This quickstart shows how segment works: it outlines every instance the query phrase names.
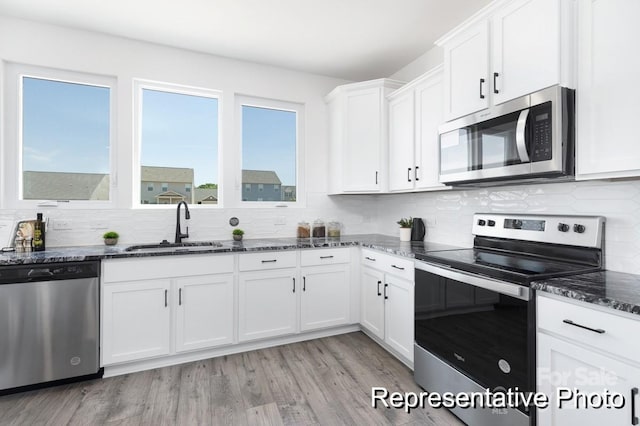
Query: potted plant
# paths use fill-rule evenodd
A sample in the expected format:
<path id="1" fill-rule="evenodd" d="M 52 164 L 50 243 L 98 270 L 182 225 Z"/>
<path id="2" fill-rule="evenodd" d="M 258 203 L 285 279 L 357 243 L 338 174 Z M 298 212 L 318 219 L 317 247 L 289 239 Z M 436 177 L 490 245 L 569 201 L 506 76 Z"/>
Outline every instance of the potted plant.
<path id="1" fill-rule="evenodd" d="M 107 245 L 113 245 L 117 244 L 119 236 L 118 232 L 113 231 L 109 231 L 103 234 L 104 242 Z"/>
<path id="2" fill-rule="evenodd" d="M 241 229 L 237 228 L 232 231 L 233 239 L 236 241 L 242 241 L 243 235 L 244 235 L 244 231 Z"/>
<path id="3" fill-rule="evenodd" d="M 397 222 L 400 226 L 400 241 L 404 241 L 403 242 L 412 240 L 411 239 L 411 231 L 413 220 L 410 216 L 409 218 L 402 218 Z"/>

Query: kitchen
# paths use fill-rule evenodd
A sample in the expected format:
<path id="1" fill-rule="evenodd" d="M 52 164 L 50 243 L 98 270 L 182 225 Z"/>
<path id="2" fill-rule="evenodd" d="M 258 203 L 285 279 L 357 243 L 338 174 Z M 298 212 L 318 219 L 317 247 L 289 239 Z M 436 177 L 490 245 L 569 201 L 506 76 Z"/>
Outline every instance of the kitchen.
<path id="1" fill-rule="evenodd" d="M 444 71 L 452 67 L 446 44 L 465 31 L 464 24 L 431 49 L 433 43 L 478 11 L 473 21 L 486 22 L 511 6 L 499 2 L 478 13 L 482 4 L 471 2 L 417 54 L 382 74 L 374 68 L 339 77 L 337 71 L 294 71 L 295 65 L 260 65 L 260 55 L 245 63 L 230 53 L 204 54 L 199 46 L 188 47 L 172 33 L 159 40 L 146 39 L 144 33 L 127 33 L 125 38 L 114 36 L 103 26 L 87 32 L 64 20 L 73 12 L 72 2 L 64 13 L 34 2 L 37 8 L 22 10 L 10 2 L 0 2 L 0 56 L 3 60 L 2 138 L 3 142 L 2 217 L 8 220 L 31 219 L 41 211 L 47 220 L 47 252 L 60 247 L 88 247 L 102 244 L 102 235 L 109 229 L 120 233 L 119 247 L 175 240 L 176 207 L 143 206 L 137 201 L 140 179 L 135 110 L 138 79 L 154 88 L 169 84 L 218 91 L 220 147 L 226 166 L 219 169 L 219 206 L 190 206 L 190 220 L 181 228 L 189 234 L 187 241 L 226 241 L 231 239 L 230 217 L 238 217 L 246 245 L 257 239 L 295 238 L 298 221 L 340 220 L 345 235 L 376 234 L 397 237 L 396 223 L 400 217 L 419 216 L 426 222 L 426 242 L 467 248 L 473 245 L 472 225 L 475 213 L 600 216 L 606 217 L 604 264 L 607 270 L 640 275 L 637 214 L 639 195 L 637 150 L 631 126 L 638 108 L 630 101 L 637 90 L 633 77 L 638 69 L 637 58 L 619 52 L 633 51 L 635 30 L 625 9 L 638 7 L 631 2 L 605 7 L 602 2 L 579 2 L 559 2 L 575 6 L 576 35 L 562 34 L 562 40 L 577 40 L 577 46 L 559 44 L 548 48 L 557 60 L 557 82 L 577 89 L 576 181 L 553 183 L 447 189 L 435 180 L 431 189 L 393 189 L 391 158 L 398 152 L 380 147 L 380 176 L 365 175 L 379 187 L 347 187 L 348 182 L 336 182 L 337 175 L 356 183 L 361 164 L 350 163 L 331 150 L 335 139 L 328 121 L 331 112 L 327 95 L 340 86 L 385 77 L 395 81 L 411 82 L 444 63 Z M 19 152 L 16 102 L 14 64 L 115 79 L 111 100 L 118 123 L 112 127 L 112 149 L 108 155 L 111 176 L 109 201 L 95 203 L 21 200 L 19 185 Z M 297 153 L 299 160 L 296 186 L 300 189 L 296 202 L 285 209 L 276 202 L 265 206 L 240 201 L 242 152 L 237 142 L 239 110 L 238 95 L 302 105 L 304 143 Z M 353 305 L 345 332 L 359 330 L 359 287 L 353 287 L 349 300 Z M 508 64 L 505 59 L 503 76 L 487 75 L 479 91 L 489 99 L 494 84 L 507 84 Z M 143 260 L 171 259 L 167 267 L 176 271 L 189 256 L 153 256 Z M 346 262 L 333 265 L 358 264 L 361 250 L 355 241 Z M 635 365 L 622 349 L 612 355 L 623 365 Z M 398 107 L 413 85 L 395 94 Z M 353 152 L 369 159 L 370 151 L 356 145 Z M 222 268 L 208 273 L 238 274 L 235 263 L 232 270 Z M 47 16 L 60 18 L 56 25 L 44 22 Z M 304 268 L 297 259 L 289 259 L 293 268 Z M 161 264 L 154 264 L 144 270 L 162 270 Z M 385 92 L 393 98 L 396 87 Z M 607 29 L 597 33 L 596 23 Z M 578 75 L 570 84 L 571 70 Z M 201 266 L 184 265 L 184 271 Z M 479 90 L 474 76 L 473 93 Z M 422 173 L 436 169 L 422 166 Z M 141 21 L 145 11 L 136 10 Z"/>

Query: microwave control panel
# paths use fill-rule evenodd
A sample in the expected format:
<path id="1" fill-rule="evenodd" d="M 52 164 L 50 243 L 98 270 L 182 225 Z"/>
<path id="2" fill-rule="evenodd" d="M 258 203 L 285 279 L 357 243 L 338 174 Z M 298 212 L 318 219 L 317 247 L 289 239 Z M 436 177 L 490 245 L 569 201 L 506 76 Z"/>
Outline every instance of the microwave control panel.
<path id="1" fill-rule="evenodd" d="M 551 101 L 546 103 L 532 107 L 529 114 L 530 120 L 529 124 L 530 126 L 531 143 L 529 149 L 532 162 L 544 161 L 552 159 L 552 122 Z"/>

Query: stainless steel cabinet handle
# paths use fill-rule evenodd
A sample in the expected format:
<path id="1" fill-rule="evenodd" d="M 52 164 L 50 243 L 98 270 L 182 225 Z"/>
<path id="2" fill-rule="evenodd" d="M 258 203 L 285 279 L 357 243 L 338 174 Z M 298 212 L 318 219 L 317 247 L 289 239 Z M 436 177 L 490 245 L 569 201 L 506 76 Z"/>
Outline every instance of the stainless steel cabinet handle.
<path id="1" fill-rule="evenodd" d="M 594 332 L 600 334 L 604 334 L 606 330 L 600 329 L 596 329 L 576 323 L 571 320 L 567 319 L 564 319 L 563 322 L 564 323 Z"/>
<path id="2" fill-rule="evenodd" d="M 260 262 L 265 263 L 274 263 L 278 261 L 275 259 L 271 259 L 273 260 L 263 260 Z"/>
<path id="3" fill-rule="evenodd" d="M 329 259 L 335 257 L 332 255 L 328 255 L 330 256 L 320 256 L 320 259 Z"/>
<path id="4" fill-rule="evenodd" d="M 179 305 L 182 305 L 182 288 L 179 288 Z"/>
<path id="5" fill-rule="evenodd" d="M 384 299 L 388 299 L 387 292 L 388 285 L 386 282 L 384 285 Z"/>
<path id="6" fill-rule="evenodd" d="M 375 258 L 365 257 L 366 260 L 372 261 L 376 261 L 376 260 Z"/>
<path id="7" fill-rule="evenodd" d="M 405 268 L 403 267 L 399 267 L 395 265 L 392 264 L 391 267 L 396 268 L 394 269 L 405 270 Z"/>
<path id="8" fill-rule="evenodd" d="M 168 305 L 168 291 L 169 290 L 165 289 L 164 294 L 164 306 L 167 307 Z"/>

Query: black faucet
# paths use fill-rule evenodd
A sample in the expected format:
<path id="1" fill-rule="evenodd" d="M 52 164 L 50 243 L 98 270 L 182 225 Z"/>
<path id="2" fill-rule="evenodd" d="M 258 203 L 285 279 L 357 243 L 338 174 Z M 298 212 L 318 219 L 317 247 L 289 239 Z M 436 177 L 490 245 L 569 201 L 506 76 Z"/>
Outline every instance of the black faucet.
<path id="1" fill-rule="evenodd" d="M 185 220 L 190 219 L 190 215 L 188 206 L 185 201 L 180 201 L 177 206 L 177 216 L 175 236 L 175 244 L 181 243 L 183 238 L 189 238 L 188 227 L 187 225 L 186 229 L 186 233 L 184 235 L 181 231 L 180 220 L 180 208 L 182 204 L 185 208 Z"/>

